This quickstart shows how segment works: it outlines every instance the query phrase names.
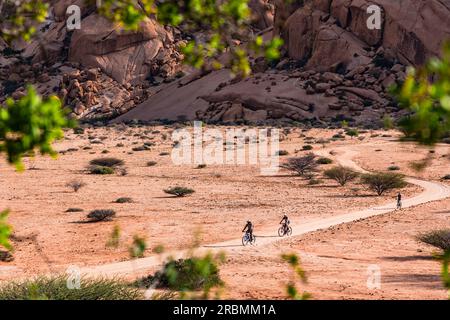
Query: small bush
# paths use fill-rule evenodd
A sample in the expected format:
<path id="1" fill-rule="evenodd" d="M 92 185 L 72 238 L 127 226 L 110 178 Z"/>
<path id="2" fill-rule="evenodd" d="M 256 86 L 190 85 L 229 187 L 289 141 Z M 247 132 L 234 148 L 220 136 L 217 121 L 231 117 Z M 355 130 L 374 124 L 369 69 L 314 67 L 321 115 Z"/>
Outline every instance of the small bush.
<path id="1" fill-rule="evenodd" d="M 441 179 L 446 180 L 450 180 L 450 174 L 448 174 L 446 175 Z"/>
<path id="2" fill-rule="evenodd" d="M 302 148 L 303 151 L 308 151 L 313 149 L 313 146 L 311 145 L 304 145 Z"/>
<path id="3" fill-rule="evenodd" d="M 319 158 L 318 158 L 316 162 L 319 164 L 323 165 L 328 164 L 334 163 L 333 162 L 333 160 L 329 158 L 325 157 L 321 157 Z"/>
<path id="4" fill-rule="evenodd" d="M 147 164 L 147 166 L 154 166 L 158 163 L 155 161 L 148 161 Z"/>
<path id="5" fill-rule="evenodd" d="M 168 194 L 174 195 L 177 197 L 183 197 L 190 194 L 194 193 L 195 191 L 192 189 L 184 187 L 182 187 L 176 186 L 178 187 L 174 187 L 167 189 L 165 189 L 164 192 Z"/>
<path id="6" fill-rule="evenodd" d="M 67 187 L 71 188 L 74 192 L 78 192 L 78 190 L 87 185 L 86 184 L 86 183 L 77 180 L 73 180 L 66 184 Z"/>
<path id="7" fill-rule="evenodd" d="M 207 165 L 205 164 L 200 164 L 195 168 L 200 169 L 202 169 L 207 167 Z"/>
<path id="8" fill-rule="evenodd" d="M 108 209 L 100 209 L 98 210 L 94 210 L 90 212 L 87 216 L 88 220 L 92 222 L 108 221 L 112 220 L 113 217 L 115 217 L 116 213 L 114 210 Z"/>
<path id="9" fill-rule="evenodd" d="M 394 173 L 385 173 L 379 172 L 381 173 L 365 174 L 362 177 L 362 183 L 366 184 L 380 196 L 386 191 L 393 189 L 402 188 L 406 186 L 407 184 L 405 180 L 403 175 Z"/>
<path id="10" fill-rule="evenodd" d="M 166 156 L 171 154 L 168 152 L 162 152 L 158 155 L 162 156 Z"/>
<path id="11" fill-rule="evenodd" d="M 104 154 L 108 154 L 109 152 L 109 150 L 105 150 L 107 149 L 104 150 L 103 149 L 101 153 Z"/>
<path id="12" fill-rule="evenodd" d="M 131 203 L 133 202 L 132 198 L 128 197 L 121 197 L 117 199 L 116 198 L 115 203 Z"/>
<path id="13" fill-rule="evenodd" d="M 291 171 L 295 172 L 299 175 L 307 178 L 311 178 L 313 172 L 317 169 L 318 165 L 316 161 L 316 157 L 312 152 L 302 157 L 291 158 L 285 163 L 279 166 Z"/>
<path id="14" fill-rule="evenodd" d="M 161 271 L 158 271 L 155 275 L 141 279 L 136 282 L 136 285 L 140 287 L 149 287 L 154 284 L 158 288 L 166 288 L 179 291 L 192 291 L 211 288 L 217 286 L 222 286 L 223 283 L 219 275 L 219 269 L 216 261 L 210 254 L 203 258 L 192 257 L 187 259 L 171 260 L 166 263 Z"/>
<path id="15" fill-rule="evenodd" d="M 443 229 L 441 230 L 436 230 L 426 233 L 422 234 L 417 237 L 418 239 L 419 240 L 425 243 L 446 251 L 450 250 L 450 229 Z"/>
<path id="16" fill-rule="evenodd" d="M 336 181 L 337 182 L 342 186 L 343 186 L 348 182 L 354 180 L 358 175 L 359 174 L 352 169 L 347 167 L 342 166 L 338 166 L 327 170 L 324 173 L 325 176 Z"/>
<path id="17" fill-rule="evenodd" d="M 14 259 L 14 257 L 10 251 L 6 251 L 0 250 L 0 261 L 5 262 L 12 262 Z"/>
<path id="18" fill-rule="evenodd" d="M 108 167 L 112 168 L 116 167 L 121 166 L 125 163 L 124 162 L 123 160 L 111 157 L 107 157 L 103 158 L 100 158 L 94 159 L 90 161 L 90 165 L 97 166 Z"/>
<path id="19" fill-rule="evenodd" d="M 71 213 L 74 212 L 80 212 L 85 211 L 81 208 L 68 208 L 65 212 Z"/>
<path id="20" fill-rule="evenodd" d="M 68 283 L 71 283 L 71 279 L 68 278 L 68 275 L 59 275 L 57 276 L 40 277 L 35 279 L 13 282 L 9 282 L 0 286 L 0 300 L 140 300 L 144 298 L 142 292 L 137 288 L 131 286 L 127 283 L 123 281 L 115 279 L 99 278 L 90 278 L 82 277 L 80 281 L 80 289 L 69 288 Z"/>
<path id="21" fill-rule="evenodd" d="M 396 171 L 400 170 L 400 167 L 395 165 L 391 165 L 393 166 L 389 166 L 388 169 L 390 171 Z"/>
<path id="22" fill-rule="evenodd" d="M 113 168 L 109 167 L 101 166 L 89 166 L 88 169 L 91 174 L 98 174 L 103 175 L 108 174 L 112 174 L 115 172 Z"/>
<path id="23" fill-rule="evenodd" d="M 280 150 L 276 152 L 276 155 L 281 156 L 285 156 L 289 154 L 289 152 L 285 150 Z"/>
<path id="24" fill-rule="evenodd" d="M 355 137 L 359 135 L 359 132 L 355 129 L 349 129 L 347 130 L 346 131 L 346 135 L 350 136 L 351 138 Z"/>
<path id="25" fill-rule="evenodd" d="M 76 134 L 84 134 L 85 131 L 84 128 L 80 127 L 77 127 L 73 128 L 73 133 Z"/>

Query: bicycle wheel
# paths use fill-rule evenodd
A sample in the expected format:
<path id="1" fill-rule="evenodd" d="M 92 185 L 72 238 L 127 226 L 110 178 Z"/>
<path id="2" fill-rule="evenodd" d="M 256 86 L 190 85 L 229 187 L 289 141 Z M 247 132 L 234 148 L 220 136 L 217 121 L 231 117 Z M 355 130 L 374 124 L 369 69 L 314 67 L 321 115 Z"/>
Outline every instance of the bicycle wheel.
<path id="1" fill-rule="evenodd" d="M 278 234 L 281 238 L 282 237 L 285 235 L 284 227 L 282 225 L 278 230 Z"/>
<path id="2" fill-rule="evenodd" d="M 292 235 L 292 227 L 289 226 L 287 231 L 287 235 L 290 236 Z"/>
<path id="3" fill-rule="evenodd" d="M 249 243 L 249 238 L 247 234 L 242 237 L 242 242 L 243 246 L 247 246 Z"/>
<path id="4" fill-rule="evenodd" d="M 251 243 L 252 245 L 255 244 L 256 240 L 256 236 L 254 234 L 253 236 L 253 240 L 252 238 Z"/>

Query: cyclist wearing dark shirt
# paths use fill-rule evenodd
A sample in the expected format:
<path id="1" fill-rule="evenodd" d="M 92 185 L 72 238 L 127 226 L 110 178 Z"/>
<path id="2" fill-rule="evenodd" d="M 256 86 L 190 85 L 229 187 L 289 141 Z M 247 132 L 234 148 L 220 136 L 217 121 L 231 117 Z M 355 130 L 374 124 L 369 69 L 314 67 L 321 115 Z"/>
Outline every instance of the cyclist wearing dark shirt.
<path id="1" fill-rule="evenodd" d="M 250 239 L 253 240 L 253 223 L 252 225 L 251 221 L 247 221 L 247 222 L 243 230 L 242 231 L 242 232 L 246 232 L 250 235 Z"/>

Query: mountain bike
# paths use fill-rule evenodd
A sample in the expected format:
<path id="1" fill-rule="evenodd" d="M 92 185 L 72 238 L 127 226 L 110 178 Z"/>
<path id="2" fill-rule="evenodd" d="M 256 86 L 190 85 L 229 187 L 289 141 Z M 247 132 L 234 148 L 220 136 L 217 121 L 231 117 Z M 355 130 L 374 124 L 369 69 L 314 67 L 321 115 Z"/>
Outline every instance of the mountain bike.
<path id="1" fill-rule="evenodd" d="M 246 246 L 250 244 L 254 245 L 253 244 L 255 243 L 256 239 L 255 235 L 253 235 L 253 239 L 251 239 L 250 234 L 249 232 L 246 232 L 242 238 L 242 242 L 243 246 Z"/>

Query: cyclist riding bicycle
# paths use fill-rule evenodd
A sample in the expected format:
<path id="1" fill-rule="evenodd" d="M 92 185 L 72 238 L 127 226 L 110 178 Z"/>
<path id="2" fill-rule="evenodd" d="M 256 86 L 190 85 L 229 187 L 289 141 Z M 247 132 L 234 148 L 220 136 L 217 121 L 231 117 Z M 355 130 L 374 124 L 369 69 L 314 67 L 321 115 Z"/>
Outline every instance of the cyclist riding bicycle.
<path id="1" fill-rule="evenodd" d="M 281 221 L 280 220 L 280 224 L 282 224 L 285 230 L 286 231 L 290 223 L 290 221 L 287 215 L 285 213 Z"/>
<path id="2" fill-rule="evenodd" d="M 253 240 L 253 223 L 252 225 L 251 221 L 247 221 L 247 222 L 243 230 L 241 231 L 243 232 L 247 232 L 249 235 L 251 240 Z"/>
<path id="3" fill-rule="evenodd" d="M 402 196 L 400 192 L 398 193 L 396 199 L 397 197 L 397 209 L 401 209 L 402 205 L 401 199 L 402 201 Z"/>

